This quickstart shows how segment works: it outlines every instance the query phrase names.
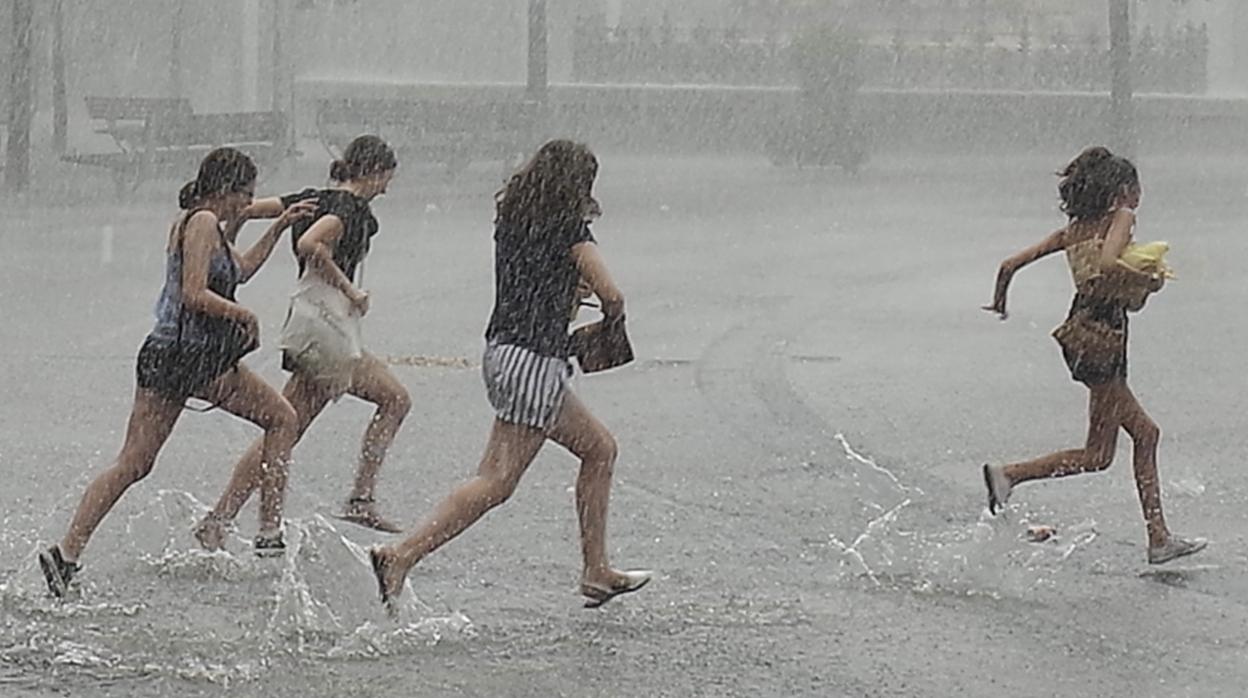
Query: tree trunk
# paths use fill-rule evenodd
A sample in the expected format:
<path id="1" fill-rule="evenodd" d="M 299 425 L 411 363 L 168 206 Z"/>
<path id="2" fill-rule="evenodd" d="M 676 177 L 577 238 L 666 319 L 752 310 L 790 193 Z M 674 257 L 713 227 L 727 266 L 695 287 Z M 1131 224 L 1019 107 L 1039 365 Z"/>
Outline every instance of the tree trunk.
<path id="1" fill-rule="evenodd" d="M 1109 0 L 1111 84 L 1110 129 L 1113 149 L 1125 155 L 1134 155 L 1136 144 L 1132 104 L 1131 37 L 1130 26 L 1130 0 Z"/>
<path id="2" fill-rule="evenodd" d="M 527 86 L 530 99 L 544 103 L 548 85 L 548 62 L 547 58 L 548 48 L 546 8 L 546 0 L 529 0 L 528 43 L 528 61 Z"/>
<path id="3" fill-rule="evenodd" d="M 182 44 L 185 14 L 185 8 L 183 0 L 174 0 L 174 10 L 172 17 L 170 39 L 169 82 L 169 96 L 175 98 L 182 98 L 184 93 L 182 62 Z"/>
<path id="4" fill-rule="evenodd" d="M 5 174 L 5 185 L 10 191 L 23 192 L 29 188 L 31 163 L 31 132 L 34 110 L 32 32 L 34 9 L 34 0 L 12 0 L 13 39 L 9 85 L 9 106 Z"/>
<path id="5" fill-rule="evenodd" d="M 67 150 L 68 118 L 64 32 L 64 0 L 53 0 L 51 8 L 52 38 L 52 58 L 53 142 L 54 151 L 59 155 L 63 155 Z"/>

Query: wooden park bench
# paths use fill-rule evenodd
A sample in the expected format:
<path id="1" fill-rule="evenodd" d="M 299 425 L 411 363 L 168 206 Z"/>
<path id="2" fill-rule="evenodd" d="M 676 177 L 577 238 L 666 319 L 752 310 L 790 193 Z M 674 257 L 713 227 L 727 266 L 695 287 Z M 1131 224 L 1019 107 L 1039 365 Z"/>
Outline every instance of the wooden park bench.
<path id="1" fill-rule="evenodd" d="M 316 101 L 316 125 L 320 140 L 332 157 L 339 157 L 352 138 L 364 133 L 376 134 L 388 141 L 399 153 L 401 161 L 443 164 L 452 177 L 475 161 L 498 161 L 509 169 L 522 154 L 530 149 L 537 108 L 534 104 L 519 100 L 503 99 L 467 100 L 432 97 L 372 97 L 367 98 L 323 98 Z"/>
<path id="2" fill-rule="evenodd" d="M 89 117 L 95 122 L 95 132 L 111 137 L 117 149 L 111 152 L 66 154 L 62 160 L 76 164 L 101 167 L 111 171 L 119 196 L 136 189 L 145 180 L 169 176 L 192 177 L 202 157 L 213 148 L 226 145 L 235 147 L 251 155 L 263 171 L 291 153 L 285 116 L 279 112 L 254 112 L 195 114 L 188 99 L 175 98 L 108 97 L 87 96 L 86 103 Z"/>

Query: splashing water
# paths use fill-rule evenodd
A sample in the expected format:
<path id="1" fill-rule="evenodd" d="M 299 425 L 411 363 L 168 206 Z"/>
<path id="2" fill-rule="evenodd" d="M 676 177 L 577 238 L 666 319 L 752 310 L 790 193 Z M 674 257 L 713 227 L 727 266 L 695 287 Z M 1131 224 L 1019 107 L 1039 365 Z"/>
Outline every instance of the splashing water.
<path id="1" fill-rule="evenodd" d="M 406 587 L 398 622 L 387 621 L 376 596 L 366 549 L 321 515 L 286 520 L 287 554 L 279 560 L 253 558 L 246 542 L 233 535 L 228 544 L 241 552 L 206 552 L 195 548 L 189 530 L 208 508 L 186 492 L 163 489 L 125 521 L 125 540 L 119 552 L 94 551 L 73 595 L 62 603 L 48 598 L 34 555 L 42 547 L 33 531 L 24 531 L 28 549 L 15 569 L 0 572 L 0 665 L 15 673 L 4 681 L 39 686 L 77 675 L 95 681 L 142 677 L 228 685 L 252 681 L 287 662 L 370 659 L 419 651 L 446 641 L 474 639 L 473 621 L 458 611 L 437 612 Z"/>
<path id="2" fill-rule="evenodd" d="M 850 473 L 859 493 L 860 513 L 852 518 L 847 532 L 836 531 L 828 534 L 829 544 L 842 555 L 844 565 L 875 588 L 890 587 L 929 592 L 987 595 L 991 596 L 1027 594 L 1056 584 L 1057 575 L 1066 563 L 1098 539 L 1095 520 L 1086 520 L 1060 526 L 1055 535 L 1040 543 L 1026 542 L 1009 514 L 994 517 L 983 511 L 976 521 L 936 530 L 929 526 L 907 527 L 905 518 L 917 505 L 928 502 L 923 489 L 905 483 L 897 474 L 856 450 L 843 434 L 835 434 L 847 461 L 859 471 Z"/>

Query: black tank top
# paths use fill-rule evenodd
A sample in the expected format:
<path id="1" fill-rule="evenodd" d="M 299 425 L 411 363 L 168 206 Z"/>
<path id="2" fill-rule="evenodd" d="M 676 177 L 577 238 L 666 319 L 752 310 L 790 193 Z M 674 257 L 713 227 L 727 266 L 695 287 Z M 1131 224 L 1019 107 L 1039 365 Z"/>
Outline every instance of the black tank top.
<path id="1" fill-rule="evenodd" d="M 318 200 L 318 207 L 314 217 L 296 223 L 292 228 L 291 241 L 298 260 L 300 276 L 304 273 L 305 264 L 297 252 L 298 241 L 317 219 L 325 215 L 335 215 L 342 221 L 344 229 L 332 252 L 333 261 L 345 275 L 354 282 L 357 267 L 369 251 L 371 238 L 379 231 L 379 223 L 371 211 L 369 201 L 343 189 L 308 189 L 281 197 L 283 208 L 289 207 L 297 202 L 314 198 Z"/>

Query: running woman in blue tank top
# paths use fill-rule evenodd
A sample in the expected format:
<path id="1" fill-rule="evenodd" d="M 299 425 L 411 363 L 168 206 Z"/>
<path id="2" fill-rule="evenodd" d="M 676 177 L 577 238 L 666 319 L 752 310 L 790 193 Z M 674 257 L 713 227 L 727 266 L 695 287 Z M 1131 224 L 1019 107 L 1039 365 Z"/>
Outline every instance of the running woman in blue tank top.
<path id="1" fill-rule="evenodd" d="M 38 554 L 50 592 L 62 598 L 79 567 L 78 560 L 93 532 L 126 490 L 148 474 L 190 397 L 202 399 L 260 426 L 265 432 L 264 460 L 268 465 L 262 485 L 260 533 L 255 541 L 258 554 L 282 549 L 280 529 L 287 465 L 295 431 L 295 411 L 281 395 L 238 361 L 259 345 L 257 316 L 236 302 L 235 289 L 254 275 L 268 258 L 282 232 L 314 210 L 313 202 L 296 204 L 283 212 L 256 244 L 244 253 L 235 249 L 233 240 L 252 203 L 257 170 L 250 158 L 237 150 L 223 147 L 205 156 L 196 179 L 184 187 L 179 198 L 182 211 L 168 239 L 165 283 L 156 308 L 156 324 L 139 351 L 136 368 L 137 388 L 123 447 L 112 465 L 90 483 L 61 542 Z"/>
<path id="2" fill-rule="evenodd" d="M 369 295 L 359 287 L 361 266 L 380 227 L 371 210 L 371 202 L 386 191 L 398 165 L 393 149 L 377 136 L 365 135 L 357 137 L 331 166 L 330 175 L 336 186 L 321 190 L 310 189 L 269 202 L 268 206 L 273 209 L 311 198 L 319 200 L 314 216 L 295 226 L 291 236 L 301 276 L 314 275 L 344 294 L 359 317 L 369 309 Z M 399 532 L 399 527 L 379 514 L 375 504 L 375 487 L 382 462 L 412 404 L 407 390 L 382 360 L 365 351 L 349 370 L 348 381 L 326 380 L 316 369 L 284 351 L 283 367 L 292 373 L 282 392 L 297 412 L 297 440 L 332 400 L 345 393 L 377 406 L 364 435 L 353 485 L 339 518 L 383 532 Z M 263 462 L 263 443 L 258 440 L 236 465 L 233 476 L 212 512 L 197 526 L 195 534 L 205 549 L 216 550 L 225 544 L 227 530 L 260 481 L 258 475 Z"/>

